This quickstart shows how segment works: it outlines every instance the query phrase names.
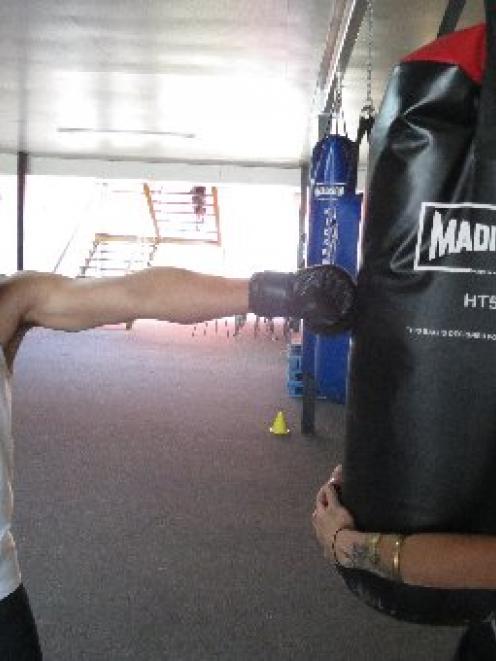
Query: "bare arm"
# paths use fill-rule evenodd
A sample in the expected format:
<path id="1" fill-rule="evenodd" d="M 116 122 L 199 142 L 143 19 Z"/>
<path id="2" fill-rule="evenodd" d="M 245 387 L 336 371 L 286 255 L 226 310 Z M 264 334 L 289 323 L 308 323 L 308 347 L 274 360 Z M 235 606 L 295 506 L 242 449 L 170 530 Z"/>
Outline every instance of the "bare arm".
<path id="1" fill-rule="evenodd" d="M 407 584 L 443 588 L 471 588 L 496 589 L 496 536 L 453 534 L 426 533 L 406 536 L 400 548 L 399 565 L 401 580 Z M 379 537 L 374 533 L 356 531 L 352 514 L 340 504 L 335 485 L 339 485 L 342 476 L 339 466 L 331 476 L 331 481 L 320 489 L 317 496 L 313 520 L 316 535 L 324 550 L 324 555 L 346 567 L 366 570 L 392 580 L 397 580 L 394 568 L 395 543 L 398 535 L 386 534 Z"/>
<path id="2" fill-rule="evenodd" d="M 28 324 L 59 330 L 76 331 L 111 323 L 127 322 L 139 318 L 150 318 L 181 323 L 190 323 L 235 314 L 242 314 L 248 311 L 248 281 L 204 275 L 181 269 L 165 267 L 154 267 L 128 276 L 96 279 L 72 279 L 57 275 L 33 273 L 24 273 L 9 279 L 0 298 L 0 305 L 4 301 L 16 310 L 17 324 Z"/>
<path id="3" fill-rule="evenodd" d="M 496 537 L 477 535 L 433 534 L 426 533 L 406 536 L 401 547 L 399 568 L 402 581 L 407 584 L 443 588 L 469 588 L 496 589 Z M 336 554 L 339 563 L 346 567 L 363 569 L 394 580 L 393 560 L 396 535 L 382 535 L 377 545 L 377 564 L 371 562 L 369 551 L 373 533 L 364 533 L 354 530 L 342 530 L 338 535 L 336 541 Z"/>

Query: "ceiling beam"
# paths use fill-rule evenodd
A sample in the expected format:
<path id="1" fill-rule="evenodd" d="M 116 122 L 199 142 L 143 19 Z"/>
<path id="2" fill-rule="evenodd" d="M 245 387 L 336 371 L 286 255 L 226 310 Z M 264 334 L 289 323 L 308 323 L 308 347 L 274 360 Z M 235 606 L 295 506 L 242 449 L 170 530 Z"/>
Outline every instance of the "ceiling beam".
<path id="1" fill-rule="evenodd" d="M 313 141 L 322 137 L 323 129 L 327 126 L 328 115 L 332 106 L 336 81 L 337 72 L 344 74 L 350 59 L 367 7 L 368 0 L 335 0 L 332 4 L 333 9 L 330 16 L 328 29 L 312 101 L 307 134 L 307 144 L 301 158 L 302 162 L 308 160 Z"/>
<path id="2" fill-rule="evenodd" d="M 335 40 L 334 47 L 328 65 L 327 77 L 323 90 L 326 101 L 322 113 L 330 113 L 332 107 L 336 82 L 336 75 L 339 73 L 344 75 L 350 59 L 367 7 L 367 0 L 347 0 L 343 9 L 341 20 Z"/>

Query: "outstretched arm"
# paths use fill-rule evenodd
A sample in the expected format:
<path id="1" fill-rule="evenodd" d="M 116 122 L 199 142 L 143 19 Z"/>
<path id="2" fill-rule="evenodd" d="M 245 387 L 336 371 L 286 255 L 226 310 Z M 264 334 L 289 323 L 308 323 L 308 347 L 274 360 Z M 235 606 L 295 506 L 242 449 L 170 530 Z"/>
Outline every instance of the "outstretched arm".
<path id="1" fill-rule="evenodd" d="M 443 588 L 471 588 L 496 589 L 496 536 L 430 533 L 410 535 L 402 538 L 398 535 L 356 531 L 352 514 L 340 504 L 337 489 L 341 481 L 341 470 L 339 466 L 332 474 L 330 482 L 324 485 L 318 492 L 313 517 L 313 523 L 317 537 L 324 550 L 324 555 L 345 567 L 366 570 L 392 580 L 400 580 L 407 584 Z"/>
<path id="2" fill-rule="evenodd" d="M 153 267 L 137 273 L 122 277 L 93 279 L 73 279 L 58 275 L 25 272 L 9 279 L 9 283 L 3 286 L 2 298 L 16 301 L 21 323 L 66 331 L 78 331 L 106 324 L 125 322 L 140 318 L 150 318 L 182 323 L 190 323 L 229 315 L 246 313 L 248 309 L 248 281 L 200 274 L 181 269 L 166 267 Z"/>
<path id="3" fill-rule="evenodd" d="M 111 323 L 127 322 L 139 318 L 150 318 L 182 323 L 191 323 L 250 311 L 263 317 L 290 316 L 305 319 L 314 332 L 335 333 L 350 327 L 355 297 L 355 287 L 352 277 L 342 269 L 331 265 L 320 265 L 301 270 L 295 274 L 266 272 L 254 274 L 250 279 L 234 279 L 196 273 L 188 270 L 168 267 L 154 267 L 123 277 L 92 279 L 73 279 L 58 275 L 24 272 L 0 283 L 0 343 L 5 343 L 21 325 L 32 325 L 61 330 L 76 331 Z"/>

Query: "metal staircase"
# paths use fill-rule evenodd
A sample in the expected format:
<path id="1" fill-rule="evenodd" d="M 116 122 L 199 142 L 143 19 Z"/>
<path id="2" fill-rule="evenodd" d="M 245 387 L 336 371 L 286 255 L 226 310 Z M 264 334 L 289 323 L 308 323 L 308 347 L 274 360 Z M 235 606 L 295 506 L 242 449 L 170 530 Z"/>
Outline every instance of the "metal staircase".
<path id="1" fill-rule="evenodd" d="M 173 190 L 161 185 L 151 186 L 144 184 L 143 188 L 156 235 L 159 243 L 170 243 L 221 245 L 221 234 L 220 230 L 218 196 L 216 187 L 194 186 L 187 190 Z"/>
<path id="2" fill-rule="evenodd" d="M 215 187 L 195 186 L 188 190 L 170 190 L 164 186 L 159 185 L 152 187 L 145 182 L 142 187 L 142 194 L 145 198 L 153 229 L 152 235 L 148 236 L 96 233 L 88 254 L 79 270 L 79 277 L 101 277 L 128 274 L 151 266 L 159 245 L 163 243 L 172 243 L 190 245 L 202 244 L 220 246 L 221 240 L 217 189 Z"/>
<path id="3" fill-rule="evenodd" d="M 157 248 L 157 239 L 130 235 L 114 235 L 98 233 L 95 237 L 89 253 L 80 269 L 79 277 L 99 277 L 123 275 L 141 270 L 151 265 Z"/>

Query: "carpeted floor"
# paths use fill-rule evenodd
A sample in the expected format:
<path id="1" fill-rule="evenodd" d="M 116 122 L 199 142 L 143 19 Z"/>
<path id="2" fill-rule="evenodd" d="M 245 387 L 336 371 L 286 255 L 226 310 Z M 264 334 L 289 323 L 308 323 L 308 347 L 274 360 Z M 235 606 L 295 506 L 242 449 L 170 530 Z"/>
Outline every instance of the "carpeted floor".
<path id="1" fill-rule="evenodd" d="M 315 493 L 341 455 L 344 415 L 342 407 L 319 401 L 317 416 L 318 435 L 310 440 L 299 433 L 300 401 L 288 398 L 285 387 L 285 344 L 263 335 L 255 341 L 248 327 L 239 338 L 226 337 L 223 325 L 216 336 L 211 324 L 205 337 L 201 326 L 193 339 L 190 328 L 140 321 L 131 332 L 106 328 L 79 334 L 32 331 L 23 344 L 16 364 L 14 415 L 16 442 L 16 533 L 24 575 L 39 627 L 46 661 L 210 661 L 320 661 L 449 661 L 460 631 L 405 625 L 369 610 L 349 593 L 319 552 L 309 521 Z M 283 409 L 293 431 L 289 437 L 273 437 L 267 430 L 278 409 Z"/>

